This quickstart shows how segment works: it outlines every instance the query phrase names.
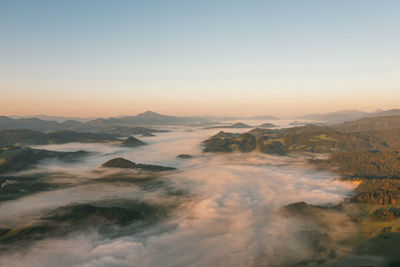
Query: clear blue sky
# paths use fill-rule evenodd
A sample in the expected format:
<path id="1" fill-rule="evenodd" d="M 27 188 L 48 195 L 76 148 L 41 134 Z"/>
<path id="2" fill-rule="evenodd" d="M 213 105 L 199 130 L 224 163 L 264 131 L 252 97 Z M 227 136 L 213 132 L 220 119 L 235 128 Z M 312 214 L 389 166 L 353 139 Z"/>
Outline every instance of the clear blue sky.
<path id="1" fill-rule="evenodd" d="M 83 1 L 0 1 L 0 91 L 2 99 L 0 114 L 33 114 L 44 113 L 56 115 L 111 116 L 122 114 L 134 114 L 148 109 L 171 114 L 230 114 L 234 115 L 269 114 L 288 114 L 338 110 L 351 108 L 367 110 L 394 108 L 400 101 L 400 1 L 370 1 L 366 0 L 328 1 L 237 1 L 233 0 L 219 1 Z"/>

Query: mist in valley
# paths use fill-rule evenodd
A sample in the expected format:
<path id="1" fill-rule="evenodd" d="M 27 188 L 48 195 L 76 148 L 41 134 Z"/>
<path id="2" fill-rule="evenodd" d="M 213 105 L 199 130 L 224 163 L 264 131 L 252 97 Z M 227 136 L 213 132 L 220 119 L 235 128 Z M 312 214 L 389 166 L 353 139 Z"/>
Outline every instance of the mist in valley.
<path id="1" fill-rule="evenodd" d="M 43 161 L 35 168 L 14 175 L 42 174 L 48 183 L 64 183 L 63 187 L 0 203 L 2 226 L 21 224 L 55 208 L 73 203 L 112 203 L 116 200 L 132 200 L 173 206 L 171 213 L 159 222 L 137 227 L 127 227 L 119 237 L 109 232 L 100 232 L 94 227 L 88 230 L 74 232 L 62 237 L 52 236 L 15 248 L 7 248 L 6 252 L 0 254 L 0 266 L 96 266 L 284 266 L 314 257 L 312 246 L 303 240 L 302 231 L 311 227 L 309 223 L 294 216 L 288 216 L 282 213 L 282 208 L 288 204 L 301 201 L 318 205 L 335 205 L 352 194 L 354 184 L 335 180 L 335 174 L 324 171 L 318 171 L 309 166 L 305 157 L 272 156 L 255 152 L 223 154 L 202 153 L 201 142 L 219 131 L 218 129 L 203 129 L 192 127 L 171 127 L 168 133 L 159 133 L 153 137 L 137 137 L 149 145 L 132 148 L 126 148 L 104 143 L 88 144 L 73 143 L 60 145 L 36 146 L 45 149 L 60 151 L 71 151 L 84 150 L 92 153 L 78 162 L 68 163 L 53 160 Z M 133 170 L 108 169 L 100 166 L 105 162 L 116 157 L 122 157 L 138 163 L 154 164 L 176 167 L 176 171 L 164 172 L 156 174 Z M 329 221 L 331 240 L 340 240 L 354 231 L 351 221 L 342 215 L 329 213 L 324 220 Z M 148 177 L 160 182 L 148 187 L 142 187 L 128 179 L 138 179 Z M 189 159 L 176 158 L 180 154 L 188 154 L 193 157 Z M 231 129 L 235 132 L 244 132 L 249 129 Z M 111 181 L 119 176 L 117 183 Z"/>

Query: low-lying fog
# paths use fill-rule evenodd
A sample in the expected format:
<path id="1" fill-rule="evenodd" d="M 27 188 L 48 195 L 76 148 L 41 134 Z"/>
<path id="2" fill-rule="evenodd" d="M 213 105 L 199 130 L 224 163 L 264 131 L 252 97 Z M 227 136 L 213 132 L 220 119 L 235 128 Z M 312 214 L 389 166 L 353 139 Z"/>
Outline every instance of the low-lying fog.
<path id="1" fill-rule="evenodd" d="M 144 191 L 134 185 L 87 182 L 104 174 L 100 165 L 109 159 L 123 157 L 138 163 L 156 164 L 175 167 L 179 170 L 162 175 L 161 179 L 169 185 L 184 190 L 189 195 L 170 218 L 141 232 L 117 238 L 111 238 L 92 231 L 64 238 L 46 239 L 35 243 L 26 249 L 14 250 L 0 256 L 0 266 L 269 266 L 284 265 L 299 260 L 310 252 L 295 233 L 301 222 L 280 215 L 279 209 L 290 202 L 304 201 L 314 204 L 338 203 L 353 190 L 353 185 L 333 180 L 335 175 L 328 172 L 317 171 L 306 165 L 304 158 L 278 157 L 255 153 L 212 154 L 202 152 L 200 142 L 222 130 L 176 127 L 167 133 L 158 133 L 153 137 L 137 137 L 150 145 L 133 148 L 124 148 L 109 144 L 69 144 L 40 146 L 45 149 L 63 151 L 85 150 L 95 152 L 81 162 L 68 164 L 55 161 L 44 161 L 33 172 L 41 173 L 46 172 L 52 173 L 51 180 L 67 182 L 76 186 L 44 192 L 0 204 L 0 224 L 7 224 L 23 220 L 41 211 L 74 202 L 90 203 L 94 201 L 118 198 L 153 200 L 158 202 L 167 201 L 167 195 L 157 191 L 152 192 Z M 191 154 L 193 159 L 177 159 L 177 154 Z M 232 132 L 244 132 L 250 129 L 223 129 Z M 347 230 L 337 227 L 337 233 Z"/>

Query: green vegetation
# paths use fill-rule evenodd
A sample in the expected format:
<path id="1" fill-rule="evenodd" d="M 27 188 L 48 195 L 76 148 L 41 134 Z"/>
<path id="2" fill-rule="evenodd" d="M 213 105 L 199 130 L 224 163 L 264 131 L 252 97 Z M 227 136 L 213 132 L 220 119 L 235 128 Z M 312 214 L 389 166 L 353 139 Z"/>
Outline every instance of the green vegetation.
<path id="1" fill-rule="evenodd" d="M 203 142 L 205 152 L 229 152 L 237 150 L 241 152 L 250 152 L 256 149 L 256 137 L 250 133 L 246 133 L 239 135 L 227 135 L 223 132 L 221 132 L 216 135 L 218 136 L 209 139 Z M 222 135 L 223 137 L 218 137 Z M 228 138 L 223 138 L 226 136 Z"/>
<path id="2" fill-rule="evenodd" d="M 392 207 L 383 207 L 377 209 L 370 214 L 370 218 L 371 220 L 388 221 L 394 220 L 400 218 L 400 208 Z"/>
<path id="3" fill-rule="evenodd" d="M 363 118 L 358 120 L 345 122 L 337 125 L 332 126 L 335 129 L 344 132 L 353 132 L 374 131 L 378 131 L 394 129 L 400 129 L 400 116 L 379 116 L 381 117 Z"/>
<path id="4" fill-rule="evenodd" d="M 5 201 L 17 199 L 23 197 L 40 192 L 52 190 L 60 188 L 65 186 L 64 184 L 56 183 L 50 183 L 46 181 L 46 174 L 28 174 L 21 176 L 22 175 L 16 176 L 4 175 L 0 176 L 0 202 Z"/>
<path id="5" fill-rule="evenodd" d="M 134 147 L 141 146 L 147 144 L 136 138 L 131 136 L 121 142 L 119 135 L 113 134 L 84 133 L 79 132 L 67 131 L 61 131 L 49 133 L 42 133 L 29 130 L 19 129 L 17 130 L 0 130 L 0 148 L 4 146 L 17 146 L 36 145 L 57 144 L 61 144 L 73 142 L 88 143 L 103 142 L 120 143 L 121 146 L 128 147 Z"/>
<path id="6" fill-rule="evenodd" d="M 264 153 L 271 154 L 284 155 L 288 153 L 288 149 L 284 146 L 284 139 L 282 138 L 270 138 L 266 136 L 263 136 L 258 139 L 257 143 L 259 151 L 260 151 Z"/>
<path id="7" fill-rule="evenodd" d="M 68 205 L 57 208 L 41 216 L 37 219 L 6 229 L 0 229 L 0 243 L 7 243 L 11 242 L 42 239 L 47 236 L 64 235 L 76 231 L 84 230 L 90 227 L 98 228 L 102 231 L 107 231 L 107 227 L 111 227 L 118 224 L 121 227 L 133 225 L 133 223 L 148 224 L 158 222 L 160 219 L 165 218 L 174 207 L 170 205 L 162 205 L 145 202 L 135 201 L 120 201 L 119 206 L 102 206 L 94 204 L 76 203 L 72 203 Z"/>
<path id="8" fill-rule="evenodd" d="M 357 195 L 349 199 L 354 202 L 359 202 L 363 203 L 372 204 L 391 205 L 400 204 L 400 180 L 396 179 L 376 179 L 370 179 L 362 180 L 356 189 Z"/>
<path id="9" fill-rule="evenodd" d="M 122 142 L 121 146 L 126 147 L 135 147 L 139 146 L 148 145 L 144 142 L 143 142 L 140 140 L 134 137 L 131 136 L 129 137 L 125 140 Z"/>
<path id="10" fill-rule="evenodd" d="M 171 167 L 166 167 L 157 165 L 143 164 L 137 164 L 133 162 L 123 158 L 115 158 L 108 161 L 102 165 L 103 167 L 116 168 L 138 169 L 139 169 L 151 171 L 164 171 L 175 170 L 175 168 Z"/>
<path id="11" fill-rule="evenodd" d="M 292 266 L 324 266 L 340 257 L 343 253 L 341 248 L 349 246 L 349 244 L 354 245 L 357 233 L 350 230 L 354 228 L 354 222 L 351 221 L 340 205 L 331 207 L 327 207 L 312 205 L 302 202 L 297 202 L 288 205 L 281 209 L 282 215 L 298 222 L 292 233 L 302 242 L 302 246 L 309 251 L 307 258 Z M 349 229 L 347 233 L 341 233 L 345 229 Z"/>
<path id="12" fill-rule="evenodd" d="M 188 154 L 180 154 L 176 157 L 182 159 L 190 159 L 194 157 Z"/>
<path id="13" fill-rule="evenodd" d="M 321 140 L 328 141 L 336 142 L 336 139 L 328 136 L 325 134 L 321 134 L 316 136 L 315 136 L 310 140 L 313 141 L 317 141 Z"/>
<path id="14" fill-rule="evenodd" d="M 18 145 L 16 146 L 33 145 L 58 144 L 73 142 L 91 143 L 96 142 L 106 142 L 117 141 L 117 135 L 107 134 L 84 133 L 80 133 L 71 131 L 61 131 L 49 133 L 42 133 L 34 131 L 22 129 L 15 130 L 0 130 L 0 147 L 5 146 L 11 146 Z"/>
<path id="15" fill-rule="evenodd" d="M 303 241 L 304 246 L 308 246 L 312 253 L 308 259 L 298 263 L 299 266 L 305 265 L 308 266 L 320 265 L 327 266 L 359 266 L 359 264 L 372 264 L 371 266 L 389 266 L 389 263 L 394 262 L 400 259 L 398 252 L 398 242 L 400 242 L 400 208 L 398 205 L 389 207 L 380 205 L 346 202 L 340 204 L 332 207 L 324 207 L 308 204 L 304 202 L 298 202 L 287 205 L 283 208 L 282 212 L 284 216 L 292 217 L 301 219 L 301 224 L 299 224 L 299 234 Z M 373 258 L 365 258 L 365 255 L 373 255 Z M 377 265 L 371 259 L 378 259 Z M 385 260 L 386 264 L 382 265 L 381 259 Z"/>
<path id="16" fill-rule="evenodd" d="M 247 133 L 242 134 L 220 133 L 203 142 L 205 152 L 230 152 L 234 151 L 249 152 L 257 149 L 261 152 L 275 154 L 283 154 L 291 152 L 301 153 L 305 152 L 320 153 L 327 153 L 339 151 L 372 150 L 379 150 L 390 146 L 382 139 L 375 136 L 369 136 L 369 138 L 353 133 L 342 133 L 327 127 L 323 127 L 315 125 L 305 125 L 307 126 L 296 127 L 279 130 L 255 129 Z M 241 142 L 254 143 L 254 137 L 256 146 L 246 146 L 246 150 L 240 147 Z M 272 148 L 268 145 L 274 143 Z"/>
<path id="17" fill-rule="evenodd" d="M 392 117 L 369 118 L 330 127 L 314 125 L 309 125 L 278 130 L 254 129 L 244 134 L 237 134 L 221 132 L 203 142 L 205 152 L 259 151 L 263 153 L 284 155 L 290 153 L 303 153 L 308 152 L 329 154 L 327 159 L 313 159 L 309 161 L 320 168 L 328 169 L 337 173 L 344 179 L 358 183 L 355 194 L 339 205 L 332 207 L 325 207 L 315 206 L 302 202 L 291 204 L 285 207 L 284 212 L 285 216 L 298 217 L 310 227 L 299 234 L 304 234 L 304 240 L 315 253 L 310 260 L 299 263 L 301 265 L 332 264 L 332 266 L 343 266 L 350 262 L 358 263 L 362 262 L 357 255 L 367 255 L 372 253 L 378 257 L 387 256 L 387 264 L 396 260 L 400 260 L 396 247 L 400 237 L 400 184 L 400 116 Z M 346 255 L 341 254 L 339 259 L 335 250 L 338 240 L 332 239 L 329 233 L 336 227 L 334 223 L 339 217 L 343 219 L 343 224 L 350 223 L 351 235 L 343 238 L 340 242 L 355 249 Z M 244 151 L 242 144 L 246 144 Z M 356 261 L 351 257 L 357 257 Z"/>
<path id="18" fill-rule="evenodd" d="M 140 134 L 144 136 L 153 136 L 152 133 L 160 133 L 169 132 L 169 130 L 164 130 L 149 128 L 141 127 L 137 127 L 117 126 L 110 126 L 102 128 L 93 132 L 98 133 L 102 133 L 120 135 L 126 136 L 127 135 L 138 135 Z"/>
<path id="19" fill-rule="evenodd" d="M 125 224 L 137 220 L 142 220 L 157 215 L 165 215 L 165 210 L 160 208 L 161 207 L 154 206 L 144 202 L 131 202 L 129 208 L 125 207 L 100 207 L 87 204 L 71 204 L 57 209 L 51 212 L 46 218 L 46 220 L 65 223 L 66 221 L 74 224 L 79 223 L 86 223 L 90 219 L 94 219 L 98 222 L 102 220 L 109 222 L 120 224 Z"/>
<path id="20" fill-rule="evenodd" d="M 142 134 L 142 137 L 154 137 L 155 135 L 151 133 L 146 133 Z"/>
<path id="21" fill-rule="evenodd" d="M 400 149 L 389 149 L 381 151 L 354 151 L 335 153 L 331 154 L 327 160 L 311 160 L 312 163 L 322 165 L 333 169 L 344 177 L 357 179 L 358 178 L 364 179 L 381 178 L 385 178 L 400 179 Z"/>
<path id="22" fill-rule="evenodd" d="M 51 151 L 39 149 L 35 149 L 24 147 L 24 148 L 12 146 L 1 148 L 0 153 L 0 173 L 4 173 L 14 171 L 18 171 L 26 169 L 36 164 L 41 160 L 49 158 L 53 158 L 65 161 L 71 161 L 73 162 L 78 160 L 84 156 L 88 155 L 88 152 L 83 151 L 69 152 L 63 152 Z"/>

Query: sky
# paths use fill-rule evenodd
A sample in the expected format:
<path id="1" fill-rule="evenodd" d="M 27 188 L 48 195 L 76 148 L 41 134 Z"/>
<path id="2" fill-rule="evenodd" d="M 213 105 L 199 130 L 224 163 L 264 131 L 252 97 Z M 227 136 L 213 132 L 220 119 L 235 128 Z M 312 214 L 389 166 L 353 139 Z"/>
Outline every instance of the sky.
<path id="1" fill-rule="evenodd" d="M 0 0 L 0 115 L 25 115 L 40 114 L 74 116 L 106 116 L 131 115 L 148 110 L 173 115 L 284 115 L 334 111 L 344 109 L 368 110 L 400 108 L 400 1 L 339 0 L 335 1 L 308 0 L 244 1 L 229 0 L 177 1 L 172 0 L 114 1 L 93 0 L 75 1 L 14 1 Z"/>

